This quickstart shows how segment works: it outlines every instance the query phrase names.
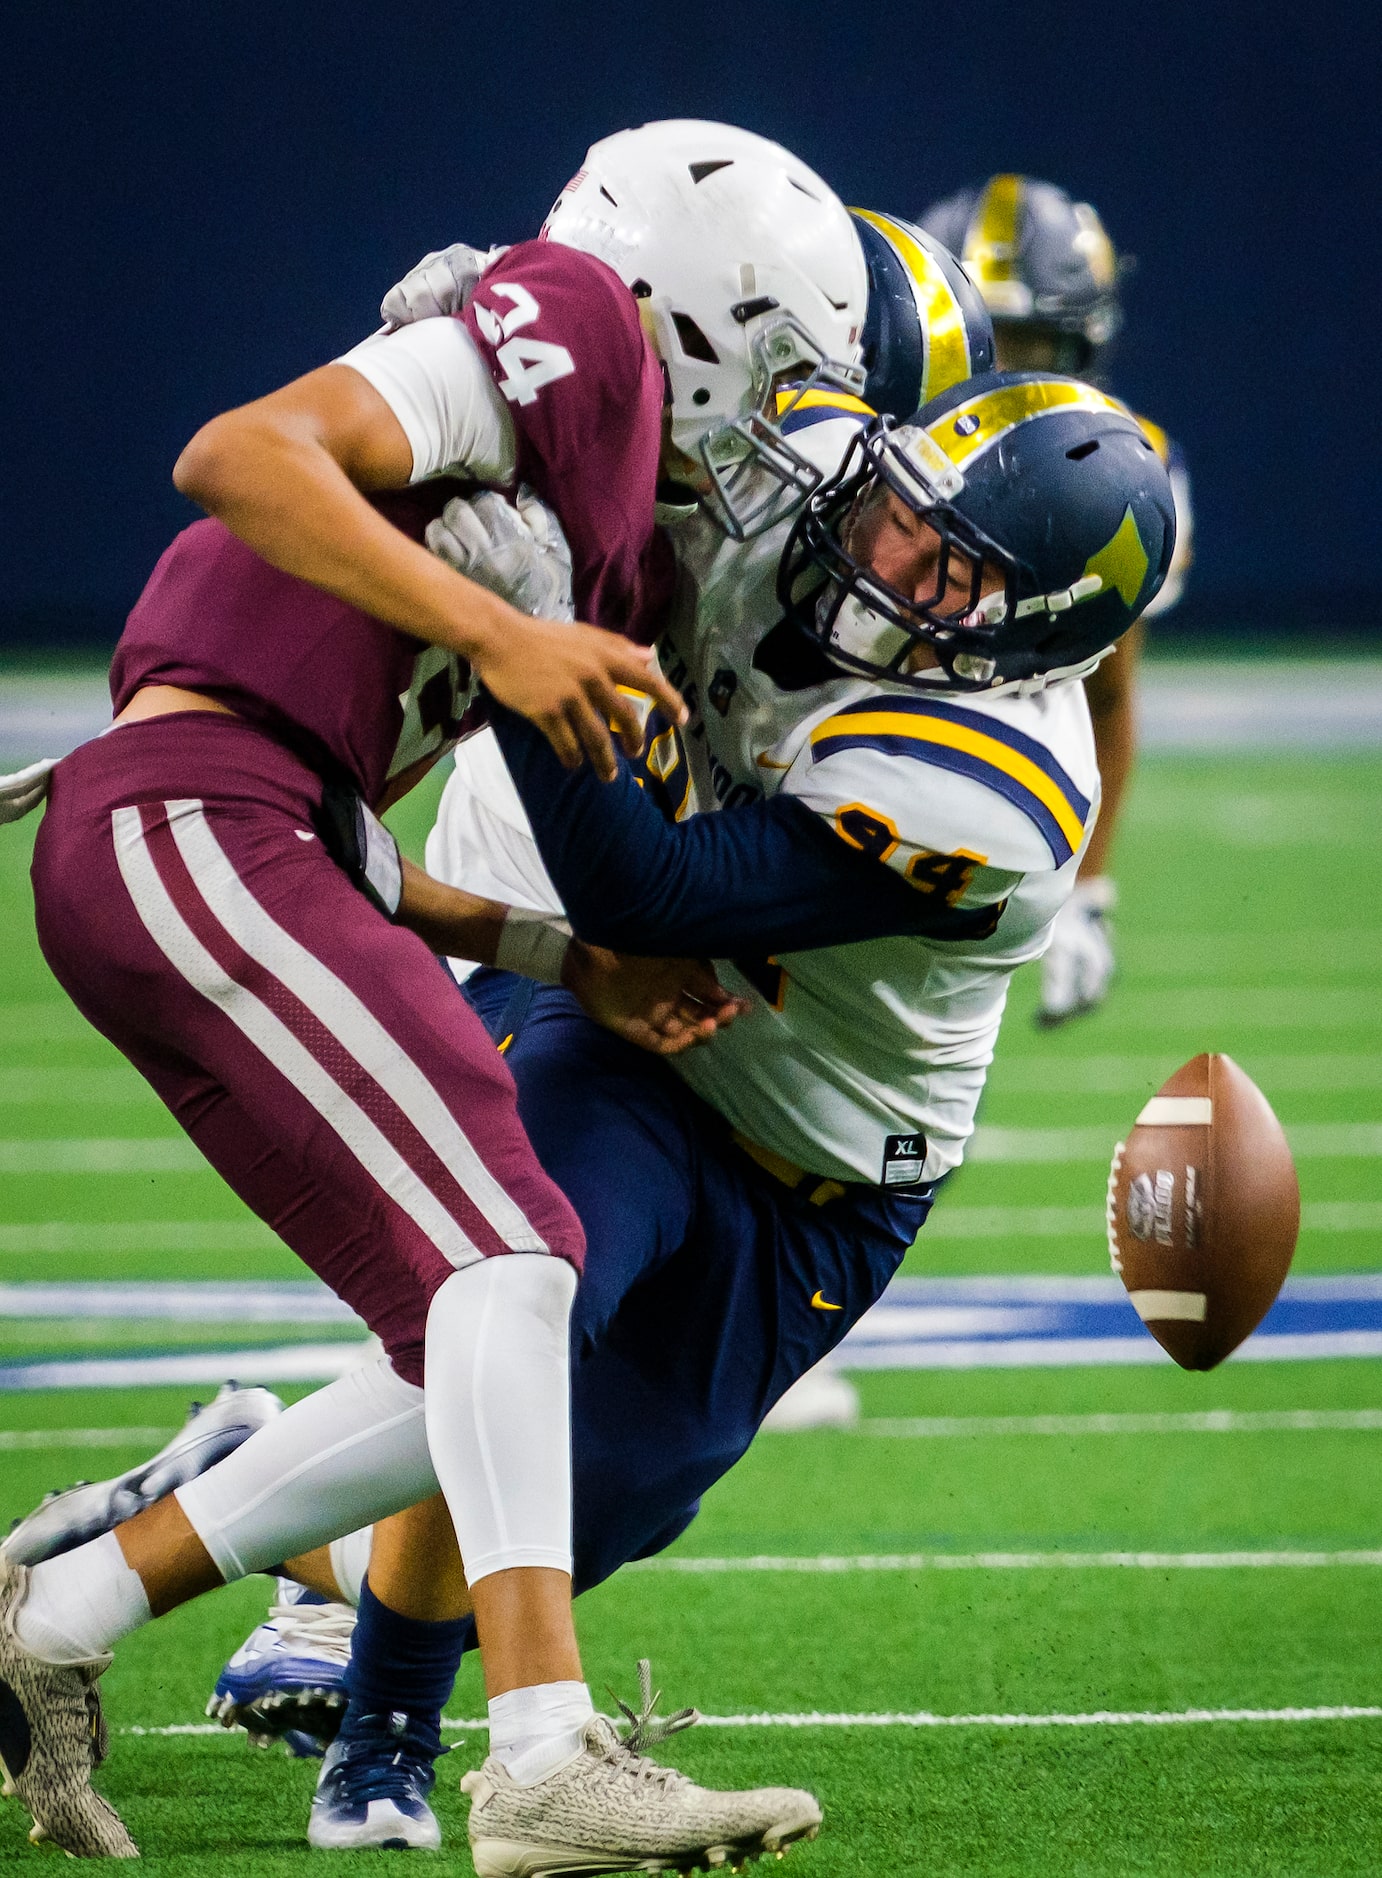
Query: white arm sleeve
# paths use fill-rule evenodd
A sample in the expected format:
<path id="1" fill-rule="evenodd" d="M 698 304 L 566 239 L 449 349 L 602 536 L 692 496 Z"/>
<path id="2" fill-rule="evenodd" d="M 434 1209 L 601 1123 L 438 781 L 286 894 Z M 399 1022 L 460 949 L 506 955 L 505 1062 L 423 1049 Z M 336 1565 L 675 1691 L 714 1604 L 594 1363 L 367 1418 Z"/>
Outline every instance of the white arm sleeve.
<path id="1" fill-rule="evenodd" d="M 448 471 L 486 482 L 507 482 L 517 463 L 511 415 L 465 326 L 454 317 L 420 320 L 391 333 L 374 335 L 336 360 L 360 373 L 385 400 L 403 428 L 413 455 L 412 483 Z"/>

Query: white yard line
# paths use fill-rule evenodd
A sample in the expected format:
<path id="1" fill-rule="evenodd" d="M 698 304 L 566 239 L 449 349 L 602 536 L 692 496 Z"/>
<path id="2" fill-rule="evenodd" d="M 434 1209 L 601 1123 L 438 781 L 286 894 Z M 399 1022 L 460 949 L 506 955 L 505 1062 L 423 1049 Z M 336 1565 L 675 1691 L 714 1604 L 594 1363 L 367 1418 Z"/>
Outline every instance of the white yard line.
<path id="1" fill-rule="evenodd" d="M 1063 1164 L 1109 1159 L 1118 1136 L 1116 1127 L 1032 1128 L 979 1125 L 965 1155 L 968 1162 L 991 1164 Z M 1296 1158 L 1374 1158 L 1382 1156 L 1382 1123 L 1288 1124 L 1286 1134 Z"/>
<path id="2" fill-rule="evenodd" d="M 1166 1434 L 1222 1434 L 1282 1432 L 1382 1432 L 1382 1409 L 1348 1410 L 1214 1411 L 1178 1413 L 1124 1413 L 983 1417 L 869 1418 L 858 1424 L 857 1432 L 870 1437 L 912 1439 L 955 1439 Z M 174 1429 L 133 1425 L 101 1428 L 0 1429 L 0 1451 L 100 1448 L 161 1444 Z"/>
<path id="3" fill-rule="evenodd" d="M 1220 1434 L 1296 1432 L 1382 1432 L 1382 1409 L 1246 1411 L 1220 1410 L 1197 1412 L 1119 1412 L 1058 1415 L 885 1418 L 869 1418 L 858 1423 L 858 1433 L 881 1438 L 934 1439 L 1020 1437 L 1061 1437 L 1161 1434 Z"/>
<path id="4" fill-rule="evenodd" d="M 109 1175 L 160 1172 L 211 1172 L 207 1163 L 186 1136 L 161 1137 L 0 1138 L 0 1175 L 63 1173 Z M 1025 1128 L 980 1125 L 965 1155 L 970 1162 L 992 1164 L 1062 1164 L 1109 1159 L 1118 1136 L 1117 1125 L 1067 1128 Z M 1286 1132 L 1297 1158 L 1382 1158 L 1382 1123 L 1292 1124 Z"/>
<path id="5" fill-rule="evenodd" d="M 1008 1094 L 1134 1094 L 1157 1088 L 1177 1066 L 1174 1051 L 1155 1054 L 1113 1054 L 1062 1058 L 1049 1051 L 1018 1056 L 1000 1056 L 991 1074 L 995 1087 Z M 1382 1054 L 1344 1052 L 1271 1055 L 1253 1053 L 1242 1065 L 1273 1098 L 1280 1092 L 1334 1092 L 1382 1089 Z"/>
<path id="6" fill-rule="evenodd" d="M 281 1242 L 268 1226 L 253 1218 L 238 1220 L 79 1222 L 55 1221 L 0 1225 L 0 1255 L 52 1255 L 94 1253 L 108 1256 L 135 1253 L 221 1252 L 232 1253 L 281 1246 Z"/>
<path id="7" fill-rule="evenodd" d="M 381 1349 L 374 1338 L 339 1338 L 331 1341 L 242 1349 L 21 1363 L 0 1367 L 0 1393 L 77 1388 L 115 1388 L 190 1385 L 213 1386 L 232 1379 L 243 1385 L 331 1381 L 361 1364 L 377 1360 Z"/>
<path id="8" fill-rule="evenodd" d="M 700 1727 L 731 1729 L 997 1728 L 1006 1729 L 1141 1727 L 1241 1724 L 1282 1724 L 1374 1720 L 1382 1718 L 1382 1707 L 1367 1704 L 1276 1708 L 1192 1708 L 1174 1711 L 1140 1710 L 1032 1714 L 1010 1713 L 938 1714 L 927 1711 L 854 1713 L 821 1711 L 700 1716 Z M 219 1736 L 233 1741 L 242 1731 L 223 1729 L 218 1723 L 190 1723 L 159 1726 L 128 1726 L 115 1731 L 120 1735 L 138 1737 Z M 444 1717 L 441 1728 L 450 1734 L 488 1733 L 487 1719 Z"/>
<path id="9" fill-rule="evenodd" d="M 0 1175 L 65 1174 L 138 1174 L 168 1172 L 212 1172 L 208 1164 L 186 1135 L 163 1137 L 89 1137 L 0 1139 Z"/>
<path id="10" fill-rule="evenodd" d="M 624 1566 L 625 1571 L 686 1575 L 740 1575 L 744 1574 L 835 1575 L 910 1573 L 925 1571 L 1134 1570 L 1156 1571 L 1382 1567 L 1382 1550 L 1292 1550 L 1269 1551 L 1121 1552 L 923 1553 L 845 1556 L 767 1555 L 722 1558 L 670 1555 L 634 1561 Z"/>
<path id="11" fill-rule="evenodd" d="M 52 1319 L 149 1320 L 207 1323 L 361 1323 L 355 1313 L 316 1278 L 256 1282 L 170 1281 L 119 1281 L 104 1283 L 0 1283 L 0 1320 Z"/>
<path id="12" fill-rule="evenodd" d="M 131 1425 L 111 1428 L 54 1428 L 30 1430 L 0 1430 L 0 1451 L 11 1451 L 115 1448 L 131 1445 L 143 1448 L 162 1445 L 174 1431 L 171 1427 L 144 1427 Z"/>
<path id="13" fill-rule="evenodd" d="M 1067 1207 L 979 1206 L 951 1205 L 943 1198 L 928 1218 L 923 1232 L 926 1243 L 936 1239 L 1097 1237 L 1102 1243 L 1107 1233 L 1103 1207 Z M 1382 1202 L 1316 1202 L 1306 1202 L 1302 1209 L 1302 1231 L 1331 1234 L 1382 1233 Z M 0 1229 L 0 1250 L 4 1249 L 4 1229 Z"/>

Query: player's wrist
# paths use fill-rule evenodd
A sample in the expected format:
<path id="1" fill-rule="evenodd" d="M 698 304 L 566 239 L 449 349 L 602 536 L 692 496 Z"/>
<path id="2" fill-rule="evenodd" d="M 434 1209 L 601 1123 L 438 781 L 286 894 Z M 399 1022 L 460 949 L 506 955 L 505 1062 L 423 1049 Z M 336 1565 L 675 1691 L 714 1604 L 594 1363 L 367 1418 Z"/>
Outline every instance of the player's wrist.
<path id="1" fill-rule="evenodd" d="M 580 948 L 567 921 L 557 916 L 531 909 L 509 907 L 504 917 L 495 950 L 494 963 L 497 969 L 509 971 L 545 984 L 560 985 L 568 983 L 568 973 L 576 970 Z"/>

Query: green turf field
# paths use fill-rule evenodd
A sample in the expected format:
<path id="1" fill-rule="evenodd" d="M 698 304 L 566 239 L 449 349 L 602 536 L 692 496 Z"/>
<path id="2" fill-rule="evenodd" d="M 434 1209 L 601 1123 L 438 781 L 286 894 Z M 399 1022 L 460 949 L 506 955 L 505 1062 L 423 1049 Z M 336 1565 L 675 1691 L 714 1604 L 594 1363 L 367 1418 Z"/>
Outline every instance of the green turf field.
<path id="1" fill-rule="evenodd" d="M 765 1437 L 715 1494 L 672 1556 L 720 1562 L 719 1570 L 632 1572 L 584 1601 L 582 1625 L 592 1687 L 633 1694 L 635 1658 L 649 1654 L 670 1707 L 693 1701 L 712 1718 L 911 1717 L 913 1725 L 755 1723 L 697 1729 L 667 1757 L 707 1779 L 797 1781 L 817 1787 L 828 1811 L 823 1840 L 793 1854 L 793 1869 L 814 1874 L 1363 1874 L 1382 1870 L 1381 1718 L 1281 1720 L 1282 1711 L 1382 1706 L 1382 1539 L 1378 1476 L 1382 1362 L 1230 1365 L 1204 1378 L 1165 1368 L 869 1374 L 859 1433 Z M 1260 1082 L 1298 1138 L 1306 1214 L 1298 1270 L 1382 1270 L 1382 1161 L 1359 1125 L 1382 1123 L 1382 849 L 1382 759 L 1238 754 L 1214 760 L 1150 757 L 1134 786 L 1120 855 L 1122 980 L 1107 1009 L 1052 1037 L 1032 1028 L 1033 985 L 1018 983 L 982 1119 L 1067 1158 L 980 1161 L 951 1184 L 909 1263 L 919 1273 L 1106 1271 L 1100 1216 L 1108 1154 L 1079 1144 L 1114 1137 L 1171 1068 L 1200 1048 L 1229 1049 Z M 295 1264 L 192 1159 L 134 1077 L 61 1001 L 34 948 L 25 880 L 27 826 L 0 833 L 0 1279 L 292 1277 Z M 236 1588 L 129 1641 L 105 1683 L 116 1748 L 103 1778 L 156 1870 L 296 1873 L 316 1867 L 301 1845 L 312 1771 L 220 1736 L 123 1732 L 194 1726 L 220 1662 L 263 1608 L 263 1580 Z M 186 1391 L 0 1394 L 0 1516 L 26 1509 L 47 1484 L 126 1465 L 181 1417 Z M 249 1340 L 255 1327 L 9 1320 L 0 1356 Z M 1110 1429 L 1106 1416 L 1211 1411 L 1335 1411 L 1337 1426 Z M 466 1864 L 457 1774 L 480 1758 L 482 1736 L 460 1733 L 440 1783 L 442 1817 L 460 1869 Z M 30 1857 L 14 1805 L 0 1809 L 0 1858 Z M 463 1671 L 452 1715 L 482 1712 L 474 1666 Z M 1231 1709 L 1277 1719 L 1145 1719 Z M 400 818 L 413 838 L 426 823 L 425 801 Z"/>

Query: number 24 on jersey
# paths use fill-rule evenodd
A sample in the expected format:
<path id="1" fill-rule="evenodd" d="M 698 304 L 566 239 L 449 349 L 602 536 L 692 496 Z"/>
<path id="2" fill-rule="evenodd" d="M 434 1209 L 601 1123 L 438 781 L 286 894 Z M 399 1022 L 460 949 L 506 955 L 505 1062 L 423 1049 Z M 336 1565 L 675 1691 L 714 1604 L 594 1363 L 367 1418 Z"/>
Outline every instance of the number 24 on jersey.
<path id="1" fill-rule="evenodd" d="M 493 297 L 509 300 L 512 310 L 501 317 L 488 307 L 479 304 L 474 308 L 477 326 L 495 351 L 495 355 L 506 374 L 497 387 L 510 402 L 526 406 L 535 403 L 542 386 L 573 374 L 575 367 L 569 351 L 559 344 L 534 337 L 517 337 L 540 317 L 540 305 L 525 287 L 512 283 L 496 282 L 487 286 Z"/>

